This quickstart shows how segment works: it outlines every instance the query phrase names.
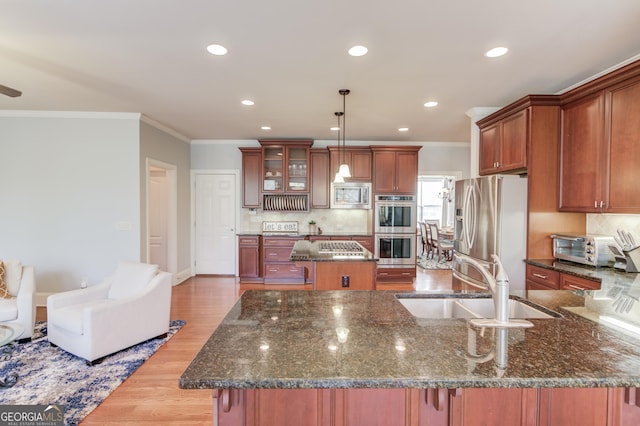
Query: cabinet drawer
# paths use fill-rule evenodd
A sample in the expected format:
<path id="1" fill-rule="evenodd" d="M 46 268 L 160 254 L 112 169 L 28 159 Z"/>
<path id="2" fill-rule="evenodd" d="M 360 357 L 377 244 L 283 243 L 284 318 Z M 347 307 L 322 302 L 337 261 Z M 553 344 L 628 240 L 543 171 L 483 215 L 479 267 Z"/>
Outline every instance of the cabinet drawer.
<path id="1" fill-rule="evenodd" d="M 264 262 L 275 261 L 289 261 L 292 249 L 287 247 L 264 247 Z"/>
<path id="2" fill-rule="evenodd" d="M 601 283 L 596 281 L 585 279 L 571 275 L 567 274 L 560 274 L 560 288 L 564 290 L 597 290 L 601 288 Z"/>
<path id="3" fill-rule="evenodd" d="M 532 265 L 526 265 L 526 279 L 535 282 L 551 289 L 559 289 L 559 272 Z"/>
<path id="4" fill-rule="evenodd" d="M 387 268 L 379 267 L 377 270 L 377 281 L 412 281 L 416 276 L 416 268 Z"/>
<path id="5" fill-rule="evenodd" d="M 298 267 L 291 263 L 265 263 L 265 272 L 264 270 L 265 279 L 272 279 L 276 278 L 283 279 L 298 278 L 303 279 L 304 275 L 304 268 Z"/>
<path id="6" fill-rule="evenodd" d="M 294 246 L 295 242 L 299 240 L 298 238 L 279 238 L 265 237 L 263 242 L 264 246 L 275 247 L 286 247 L 291 248 Z"/>
<path id="7" fill-rule="evenodd" d="M 259 245 L 259 237 L 257 236 L 243 236 L 239 237 L 239 245 L 244 246 L 255 246 Z"/>
<path id="8" fill-rule="evenodd" d="M 357 242 L 363 246 L 363 247 L 371 252 L 375 251 L 374 250 L 373 243 L 373 238 L 371 237 L 354 237 L 353 240 Z"/>

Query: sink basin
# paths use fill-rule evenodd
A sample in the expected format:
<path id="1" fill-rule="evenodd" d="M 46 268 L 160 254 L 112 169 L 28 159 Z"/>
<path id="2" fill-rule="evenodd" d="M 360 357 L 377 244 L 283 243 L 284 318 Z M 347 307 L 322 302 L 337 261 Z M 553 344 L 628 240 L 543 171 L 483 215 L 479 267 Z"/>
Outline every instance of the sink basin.
<path id="1" fill-rule="evenodd" d="M 495 311 L 493 299 L 482 297 L 455 297 L 451 295 L 443 295 L 424 297 L 403 297 L 403 295 L 397 295 L 399 302 L 415 317 L 429 319 L 466 318 L 495 318 Z M 547 319 L 560 317 L 560 315 L 554 312 L 516 297 L 512 296 L 509 300 L 509 318 L 514 319 Z"/>

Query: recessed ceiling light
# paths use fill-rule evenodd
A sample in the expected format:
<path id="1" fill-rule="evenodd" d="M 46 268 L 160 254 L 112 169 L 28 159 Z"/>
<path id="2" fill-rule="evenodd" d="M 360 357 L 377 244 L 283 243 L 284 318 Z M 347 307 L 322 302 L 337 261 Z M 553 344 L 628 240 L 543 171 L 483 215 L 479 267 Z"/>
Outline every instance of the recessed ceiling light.
<path id="1" fill-rule="evenodd" d="M 434 107 L 438 105 L 438 102 L 436 101 L 427 101 L 424 105 L 424 107 L 430 108 Z"/>
<path id="2" fill-rule="evenodd" d="M 264 130 L 271 130 L 271 127 L 269 126 L 261 126 L 261 129 Z"/>
<path id="3" fill-rule="evenodd" d="M 330 130 L 333 131 L 337 131 L 341 128 L 337 127 L 331 127 Z"/>
<path id="4" fill-rule="evenodd" d="M 360 45 L 356 45 L 356 46 L 351 47 L 348 52 L 351 56 L 362 56 L 366 54 L 367 54 L 368 50 L 365 46 Z"/>
<path id="5" fill-rule="evenodd" d="M 399 131 L 402 132 L 406 132 L 410 129 L 407 127 L 401 127 L 397 130 Z"/>
<path id="6" fill-rule="evenodd" d="M 492 58 L 501 56 L 507 53 L 508 52 L 508 48 L 504 47 L 496 47 L 492 49 L 491 49 L 485 53 L 485 56 L 488 57 Z"/>
<path id="7" fill-rule="evenodd" d="M 250 106 L 254 105 L 254 101 L 250 100 L 246 99 L 248 100 L 243 100 L 241 103 L 246 106 Z"/>
<path id="8" fill-rule="evenodd" d="M 207 51 L 212 54 L 215 55 L 220 56 L 225 55 L 227 54 L 227 50 L 224 46 L 217 44 L 212 44 L 208 46 L 207 47 Z"/>

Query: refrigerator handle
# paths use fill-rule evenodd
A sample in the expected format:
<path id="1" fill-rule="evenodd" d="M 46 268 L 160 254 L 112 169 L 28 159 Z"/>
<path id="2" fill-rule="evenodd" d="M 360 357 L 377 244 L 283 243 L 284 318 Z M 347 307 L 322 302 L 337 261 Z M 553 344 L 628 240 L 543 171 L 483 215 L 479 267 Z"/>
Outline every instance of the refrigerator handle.
<path id="1" fill-rule="evenodd" d="M 475 200 L 475 192 L 473 186 L 467 186 L 465 190 L 463 214 L 464 216 L 464 221 L 462 229 L 465 242 L 469 250 L 473 246 L 475 238 L 475 230 L 477 223 L 477 218 Z"/>

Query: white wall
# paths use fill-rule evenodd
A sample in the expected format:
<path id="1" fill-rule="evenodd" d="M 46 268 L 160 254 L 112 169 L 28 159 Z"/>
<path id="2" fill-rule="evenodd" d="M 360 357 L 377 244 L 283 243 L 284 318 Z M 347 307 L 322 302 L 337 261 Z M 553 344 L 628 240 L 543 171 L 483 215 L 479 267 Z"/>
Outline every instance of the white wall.
<path id="1" fill-rule="evenodd" d="M 141 247 L 141 259 L 145 260 L 147 256 L 147 230 L 146 193 L 147 189 L 146 162 L 147 158 L 169 164 L 176 167 L 177 179 L 177 266 L 176 276 L 179 282 L 191 275 L 190 267 L 191 233 L 190 222 L 191 218 L 190 209 L 191 202 L 190 175 L 190 147 L 188 142 L 175 135 L 160 129 L 155 125 L 151 125 L 143 120 L 140 129 L 140 209 L 141 237 L 140 241 Z"/>
<path id="2" fill-rule="evenodd" d="M 20 259 L 23 263 L 35 265 L 37 292 L 54 292 L 77 288 L 83 278 L 88 278 L 91 284 L 111 273 L 120 259 L 138 260 L 140 255 L 139 126 L 139 114 L 46 113 L 2 111 L 0 115 L 0 192 L 2 199 L 0 211 L 0 259 Z"/>

